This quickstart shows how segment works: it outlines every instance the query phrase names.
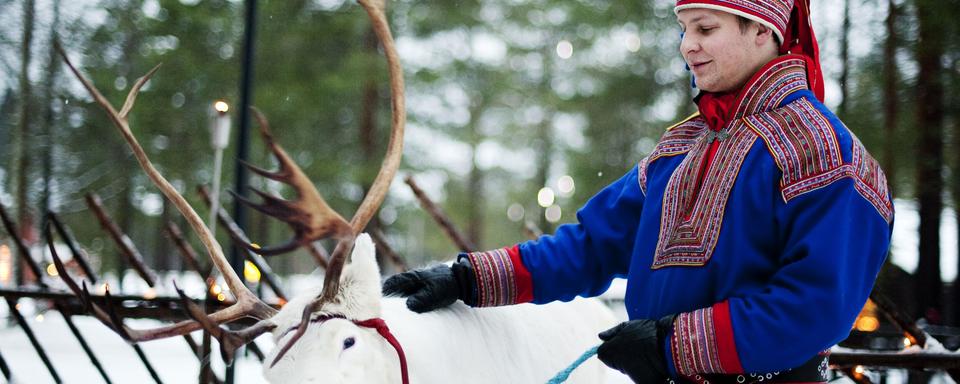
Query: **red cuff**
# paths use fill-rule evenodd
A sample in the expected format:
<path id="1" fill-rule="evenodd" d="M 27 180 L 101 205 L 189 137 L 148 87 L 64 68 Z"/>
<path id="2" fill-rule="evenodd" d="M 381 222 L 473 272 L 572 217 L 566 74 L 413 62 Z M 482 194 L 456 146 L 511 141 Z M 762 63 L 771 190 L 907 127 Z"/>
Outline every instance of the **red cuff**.
<path id="1" fill-rule="evenodd" d="M 530 273 L 523 265 L 518 245 L 508 248 L 504 248 L 482 252 L 472 252 L 467 254 L 476 276 L 477 296 L 477 307 L 501 306 L 529 302 L 533 300 L 532 289 L 532 279 Z"/>
<path id="2" fill-rule="evenodd" d="M 743 369 L 736 348 L 728 304 L 725 300 L 708 308 L 679 314 L 674 321 L 674 331 L 671 340 L 672 358 L 678 374 L 685 376 L 700 374 L 709 374 L 718 373 L 723 374 L 742 373 Z"/>
<path id="3" fill-rule="evenodd" d="M 532 278 L 530 273 L 523 264 L 519 247 L 519 245 L 514 246 L 506 249 L 509 255 L 515 271 L 514 280 L 517 292 L 516 303 L 525 303 L 533 301 L 533 291 Z"/>
<path id="4" fill-rule="evenodd" d="M 714 325 L 717 338 L 717 345 L 720 357 L 721 365 L 725 373 L 742 373 L 743 370 L 736 348 L 733 329 L 727 300 L 716 304 L 712 308 L 714 312 Z"/>

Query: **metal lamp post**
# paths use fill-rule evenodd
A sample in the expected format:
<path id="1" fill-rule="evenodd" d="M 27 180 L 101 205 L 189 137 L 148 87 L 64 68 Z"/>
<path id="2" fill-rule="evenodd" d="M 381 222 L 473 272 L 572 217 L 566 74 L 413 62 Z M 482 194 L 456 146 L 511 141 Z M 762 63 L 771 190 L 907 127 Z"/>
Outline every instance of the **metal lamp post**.
<path id="1" fill-rule="evenodd" d="M 220 196 L 220 184 L 223 156 L 223 152 L 229 143 L 231 119 L 228 113 L 229 109 L 229 105 L 221 100 L 217 100 L 213 105 L 213 110 L 210 123 L 211 145 L 214 150 L 214 163 L 211 193 L 211 206 L 208 226 L 211 232 L 215 234 L 217 213 L 220 206 L 219 200 Z"/>

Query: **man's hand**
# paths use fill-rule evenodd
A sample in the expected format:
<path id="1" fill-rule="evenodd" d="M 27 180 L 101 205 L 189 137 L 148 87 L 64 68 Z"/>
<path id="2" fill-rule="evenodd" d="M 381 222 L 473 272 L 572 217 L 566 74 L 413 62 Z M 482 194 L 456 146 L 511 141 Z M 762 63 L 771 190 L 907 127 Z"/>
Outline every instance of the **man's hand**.
<path id="1" fill-rule="evenodd" d="M 664 352 L 664 342 L 671 327 L 675 316 L 669 315 L 657 321 L 646 319 L 627 321 L 599 334 L 599 338 L 603 341 L 598 350 L 598 357 L 604 364 L 625 374 L 637 383 L 664 383 L 668 377 Z"/>
<path id="2" fill-rule="evenodd" d="M 460 298 L 470 305 L 476 301 L 471 297 L 475 295 L 473 270 L 468 261 L 460 260 L 451 266 L 439 265 L 426 269 L 421 269 L 405 272 L 392 276 L 385 281 L 382 288 L 384 296 L 397 295 L 408 298 L 406 304 L 409 309 L 418 313 L 427 312 L 450 305 Z"/>

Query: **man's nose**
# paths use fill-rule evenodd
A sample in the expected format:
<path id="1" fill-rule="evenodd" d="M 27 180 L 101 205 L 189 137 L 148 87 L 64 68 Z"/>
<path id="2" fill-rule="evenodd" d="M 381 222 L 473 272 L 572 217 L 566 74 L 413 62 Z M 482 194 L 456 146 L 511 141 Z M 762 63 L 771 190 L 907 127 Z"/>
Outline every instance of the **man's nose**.
<path id="1" fill-rule="evenodd" d="M 687 53 L 694 52 L 699 48 L 699 44 L 695 37 L 690 34 L 686 33 L 681 33 L 680 53 L 685 56 Z"/>

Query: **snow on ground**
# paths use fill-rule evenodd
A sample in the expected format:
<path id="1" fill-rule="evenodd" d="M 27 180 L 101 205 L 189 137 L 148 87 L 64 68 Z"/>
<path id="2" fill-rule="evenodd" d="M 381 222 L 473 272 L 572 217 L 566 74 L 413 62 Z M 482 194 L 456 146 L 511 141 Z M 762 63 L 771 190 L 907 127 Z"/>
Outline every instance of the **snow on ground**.
<path id="1" fill-rule="evenodd" d="M 61 315 L 55 311 L 43 311 L 43 319 L 39 321 L 31 300 L 22 300 L 21 309 L 64 383 L 98 383 L 104 381 L 67 327 Z M 74 316 L 73 320 L 97 356 L 113 383 L 153 383 L 152 378 L 132 348 L 119 337 L 92 317 Z M 0 353 L 11 368 L 14 379 L 10 384 L 41 384 L 54 382 L 23 331 L 15 323 L 0 327 Z M 140 343 L 141 347 L 164 383 L 196 383 L 200 364 L 181 337 Z M 262 376 L 260 363 L 253 354 L 239 359 L 236 363 L 236 384 L 266 383 Z M 147 328 L 157 326 L 159 322 L 147 320 L 128 320 L 127 324 L 136 328 Z M 629 378 L 611 369 L 608 384 L 630 383 Z M 274 347 L 269 334 L 255 340 L 262 350 L 269 351 Z M 213 356 L 212 363 L 215 371 L 222 378 L 224 367 L 218 356 Z M 7 310 L 5 303 L 0 303 L 0 317 Z M 199 341 L 199 333 L 193 333 L 194 339 Z M 217 347 L 214 341 L 213 351 L 216 355 Z M 6 383 L 0 374 L 0 384 Z"/>
<path id="2" fill-rule="evenodd" d="M 27 319 L 30 325 L 64 383 L 94 383 L 104 381 L 67 327 L 61 315 L 54 311 L 47 311 L 40 322 L 35 315 Z M 92 317 L 74 316 L 73 320 L 101 363 L 113 383 L 151 383 L 153 380 L 131 346 Z M 164 383 L 186 383 L 197 382 L 200 365 L 183 339 L 178 337 L 141 343 L 140 346 Z M 24 332 L 14 323 L 0 330 L 0 353 L 11 368 L 13 379 L 10 384 L 31 384 L 54 383 L 53 379 L 30 343 Z M 237 360 L 236 383 L 266 383 L 261 374 L 259 363 L 254 356 Z M 157 321 L 127 321 L 131 326 L 140 327 L 157 326 Z M 223 366 L 217 357 L 213 360 L 214 369 L 222 376 Z M 257 340 L 259 345 L 269 349 L 270 340 L 265 337 Z M 194 333 L 194 339 L 199 341 L 199 333 Z"/>

